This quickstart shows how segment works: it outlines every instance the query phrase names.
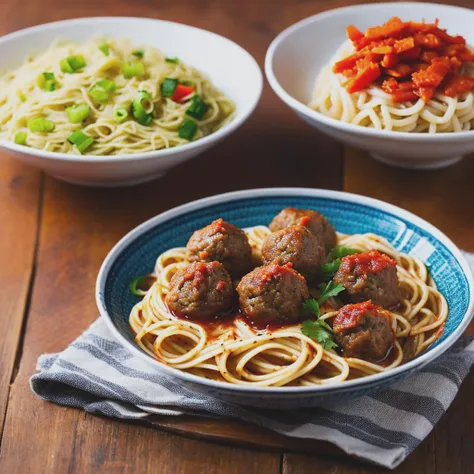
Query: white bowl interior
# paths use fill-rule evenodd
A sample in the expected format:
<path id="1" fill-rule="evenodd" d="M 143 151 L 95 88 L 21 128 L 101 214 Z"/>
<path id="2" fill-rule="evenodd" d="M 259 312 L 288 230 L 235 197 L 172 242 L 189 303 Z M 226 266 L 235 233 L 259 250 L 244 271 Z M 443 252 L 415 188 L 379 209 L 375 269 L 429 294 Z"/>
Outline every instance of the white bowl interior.
<path id="1" fill-rule="evenodd" d="M 262 81 L 260 70 L 252 56 L 239 46 L 227 39 L 207 31 L 176 23 L 142 18 L 112 17 L 108 18 L 86 18 L 47 24 L 17 32 L 0 39 L 0 55 L 2 59 L 2 70 L 10 69 L 20 65 L 27 57 L 43 51 L 56 39 L 67 39 L 83 42 L 96 35 L 126 38 L 138 44 L 148 44 L 154 46 L 170 57 L 178 57 L 207 75 L 216 86 L 237 104 L 237 116 L 243 115 L 254 106 L 260 92 L 259 86 Z"/>
<path id="2" fill-rule="evenodd" d="M 385 3 L 383 4 L 369 4 L 334 10 L 306 19 L 283 32 L 275 41 L 272 65 L 275 77 L 285 91 L 294 98 L 305 104 L 310 101 L 315 79 L 321 68 L 325 66 L 342 43 L 347 39 L 345 30 L 348 25 L 353 24 L 363 31 L 368 27 L 378 25 L 383 23 L 393 16 L 398 16 L 405 21 L 411 20 L 420 21 L 424 19 L 429 22 L 433 22 L 439 17 L 441 28 L 447 29 L 449 33 L 454 35 L 459 34 L 466 38 L 468 44 L 474 45 L 474 11 L 456 7 L 435 4 L 417 3 Z"/>

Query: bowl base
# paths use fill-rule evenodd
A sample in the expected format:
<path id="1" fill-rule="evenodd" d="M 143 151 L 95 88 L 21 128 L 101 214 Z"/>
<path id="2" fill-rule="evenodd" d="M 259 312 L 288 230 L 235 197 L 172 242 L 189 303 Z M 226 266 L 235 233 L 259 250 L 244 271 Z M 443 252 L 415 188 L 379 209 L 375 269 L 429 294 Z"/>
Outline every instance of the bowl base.
<path id="1" fill-rule="evenodd" d="M 424 160 L 423 162 L 414 161 L 413 159 L 409 158 L 394 157 L 390 156 L 371 153 L 371 156 L 376 160 L 391 166 L 402 168 L 427 170 L 444 168 L 455 164 L 459 162 L 464 158 L 461 155 L 449 157 L 441 160 L 439 159 Z"/>
<path id="2" fill-rule="evenodd" d="M 167 172 L 162 172 L 131 180 L 130 179 L 121 181 L 120 180 L 114 181 L 111 180 L 107 181 L 93 181 L 76 179 L 63 176 L 59 175 L 53 175 L 53 177 L 59 180 L 67 182 L 72 184 L 90 187 L 102 187 L 107 188 L 122 187 L 133 186 L 151 181 L 159 178 L 165 175 Z"/>

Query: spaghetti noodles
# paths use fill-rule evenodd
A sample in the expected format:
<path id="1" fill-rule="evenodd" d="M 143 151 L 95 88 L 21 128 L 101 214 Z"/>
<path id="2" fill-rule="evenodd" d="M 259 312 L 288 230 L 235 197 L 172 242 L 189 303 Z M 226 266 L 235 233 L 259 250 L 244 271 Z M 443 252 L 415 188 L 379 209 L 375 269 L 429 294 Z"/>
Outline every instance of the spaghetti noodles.
<path id="1" fill-rule="evenodd" d="M 4 74 L 0 81 L 0 138 L 43 150 L 70 154 L 113 155 L 140 153 L 178 146 L 211 134 L 231 120 L 235 109 L 233 102 L 214 87 L 210 80 L 197 70 L 176 58 L 167 58 L 153 46 L 144 46 L 138 49 L 128 40 L 95 38 L 84 43 L 56 42 L 47 51 L 30 59 L 20 67 Z"/>
<path id="2" fill-rule="evenodd" d="M 376 85 L 359 92 L 350 93 L 343 85 L 345 77 L 332 72 L 332 65 L 339 60 L 348 56 L 354 51 L 350 42 L 345 42 L 331 59 L 329 64 L 322 69 L 316 80 L 311 101 L 308 105 L 315 110 L 329 117 L 348 123 L 376 129 L 404 132 L 416 132 L 431 133 L 467 131 L 474 129 L 474 92 L 467 92 L 450 97 L 437 92 L 426 104 L 421 98 L 414 102 L 393 102 L 391 96 Z M 467 72 L 474 77 L 474 69 L 470 66 Z"/>
<path id="3" fill-rule="evenodd" d="M 401 295 L 401 304 L 398 311 L 390 313 L 396 339 L 389 357 L 383 363 L 373 363 L 361 359 L 342 357 L 333 350 L 326 350 L 319 343 L 301 333 L 301 323 L 275 329 L 255 330 L 241 317 L 220 323 L 202 324 L 175 317 L 167 308 L 165 297 L 170 287 L 170 280 L 177 270 L 187 265 L 185 248 L 176 248 L 166 251 L 158 257 L 154 272 L 156 280 L 147 292 L 143 292 L 144 298 L 131 311 L 129 322 L 136 336 L 134 341 L 148 354 L 171 367 L 215 380 L 257 386 L 318 385 L 339 383 L 349 379 L 365 376 L 388 370 L 421 353 L 441 335 L 448 312 L 446 300 L 437 289 L 423 262 L 416 257 L 400 253 L 384 239 L 374 234 L 359 235 L 338 235 L 338 244 L 362 251 L 377 250 L 388 255 L 396 261 Z M 259 226 L 246 231 L 256 259 L 258 259 L 264 239 L 271 232 L 267 227 Z M 336 316 L 340 302 L 332 297 L 321 309 L 321 319 L 328 320 Z M 313 294 L 319 290 L 312 289 Z"/>

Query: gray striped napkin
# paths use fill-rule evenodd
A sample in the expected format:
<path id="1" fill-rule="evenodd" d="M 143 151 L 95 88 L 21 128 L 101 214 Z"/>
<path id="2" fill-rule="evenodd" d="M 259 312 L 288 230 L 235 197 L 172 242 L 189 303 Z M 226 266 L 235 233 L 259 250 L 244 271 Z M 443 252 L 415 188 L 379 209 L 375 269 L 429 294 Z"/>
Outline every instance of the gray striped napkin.
<path id="1" fill-rule="evenodd" d="M 38 373 L 32 376 L 30 382 L 33 392 L 43 399 L 63 405 L 79 407 L 91 413 L 124 419 L 145 420 L 152 415 L 175 415 L 192 414 L 201 416 L 230 417 L 260 425 L 291 437 L 330 441 L 347 453 L 389 468 L 395 468 L 413 451 L 430 432 L 450 405 L 474 362 L 474 337 L 463 338 L 448 352 L 414 375 L 375 395 L 329 405 L 323 408 L 305 409 L 282 412 L 242 407 L 193 391 L 159 373 L 149 364 L 133 355 L 116 341 L 103 320 L 99 319 L 62 353 L 42 355 L 38 361 Z M 466 255 L 471 264 L 474 269 L 474 255 Z"/>

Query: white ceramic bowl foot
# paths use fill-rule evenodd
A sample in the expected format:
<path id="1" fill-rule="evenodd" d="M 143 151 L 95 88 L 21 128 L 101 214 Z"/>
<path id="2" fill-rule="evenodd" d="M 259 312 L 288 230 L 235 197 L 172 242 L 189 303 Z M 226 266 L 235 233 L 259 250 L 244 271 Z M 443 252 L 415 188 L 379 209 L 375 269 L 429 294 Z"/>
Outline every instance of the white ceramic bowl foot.
<path id="1" fill-rule="evenodd" d="M 427 170 L 444 168 L 455 164 L 459 162 L 463 159 L 463 156 L 454 156 L 441 159 L 438 158 L 428 159 L 422 161 L 418 159 L 414 160 L 410 158 L 406 158 L 398 156 L 390 156 L 371 153 L 371 156 L 376 160 L 391 166 L 402 168 L 415 169 L 423 169 Z"/>
<path id="2" fill-rule="evenodd" d="M 166 171 L 154 174 L 132 180 L 128 179 L 129 180 L 105 181 L 93 181 L 86 179 L 82 180 L 78 179 L 73 179 L 57 175 L 53 175 L 54 178 L 73 184 L 84 186 L 93 187 L 108 187 L 106 188 L 120 187 L 133 186 L 151 181 L 159 178 L 165 175 Z"/>

